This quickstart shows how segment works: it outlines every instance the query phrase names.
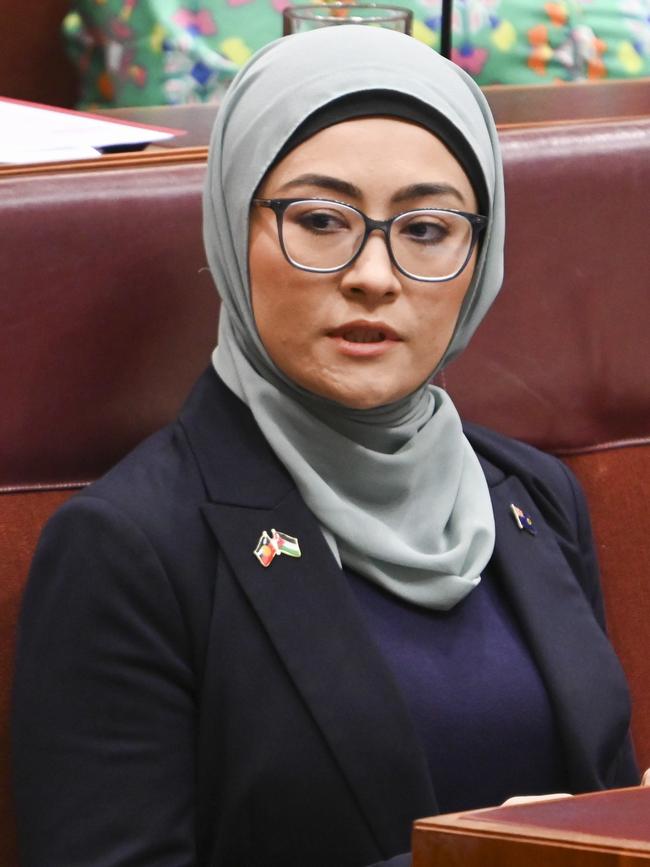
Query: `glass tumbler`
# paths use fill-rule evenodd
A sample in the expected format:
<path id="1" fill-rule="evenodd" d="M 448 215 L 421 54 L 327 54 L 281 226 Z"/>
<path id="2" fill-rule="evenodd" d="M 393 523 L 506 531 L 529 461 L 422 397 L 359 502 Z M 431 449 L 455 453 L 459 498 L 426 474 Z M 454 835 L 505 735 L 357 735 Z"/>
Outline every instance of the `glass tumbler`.
<path id="1" fill-rule="evenodd" d="M 289 35 L 328 26 L 335 26 L 343 24 L 357 24 L 383 27 L 411 35 L 413 15 L 411 10 L 397 6 L 378 4 L 358 4 L 342 2 L 287 6 L 283 12 L 283 35 Z"/>

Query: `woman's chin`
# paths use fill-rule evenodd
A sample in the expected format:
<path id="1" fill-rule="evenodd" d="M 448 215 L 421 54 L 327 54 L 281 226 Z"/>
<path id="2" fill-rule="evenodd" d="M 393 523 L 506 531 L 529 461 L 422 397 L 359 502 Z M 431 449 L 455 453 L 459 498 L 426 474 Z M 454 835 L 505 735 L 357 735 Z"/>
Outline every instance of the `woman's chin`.
<path id="1" fill-rule="evenodd" d="M 409 392 L 390 387 L 384 382 L 374 381 L 370 383 L 356 383 L 348 381 L 338 387 L 332 387 L 332 383 L 321 389 L 316 393 L 349 409 L 360 410 L 368 410 L 389 404 L 405 396 Z"/>
<path id="2" fill-rule="evenodd" d="M 310 358 L 304 353 L 305 361 L 300 366 L 293 363 L 282 366 L 280 358 L 272 359 L 295 384 L 317 396 L 354 410 L 367 410 L 393 403 L 416 390 L 422 382 L 416 377 L 406 363 L 399 364 L 387 364 L 376 359 L 358 360 L 335 358 L 324 354 Z"/>
<path id="3" fill-rule="evenodd" d="M 393 402 L 400 398 L 387 395 L 383 396 L 363 395 L 364 396 L 352 397 L 336 401 L 343 406 L 350 409 L 361 410 L 369 410 L 384 406 Z"/>

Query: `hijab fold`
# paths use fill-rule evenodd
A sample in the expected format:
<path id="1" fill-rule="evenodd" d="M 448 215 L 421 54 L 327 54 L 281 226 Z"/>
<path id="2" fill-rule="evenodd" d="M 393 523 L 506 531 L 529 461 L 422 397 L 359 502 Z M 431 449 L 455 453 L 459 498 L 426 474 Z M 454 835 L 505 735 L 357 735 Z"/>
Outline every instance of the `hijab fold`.
<path id="1" fill-rule="evenodd" d="M 216 370 L 228 387 L 250 408 L 265 438 L 291 474 L 339 561 L 401 598 L 426 607 L 448 610 L 475 587 L 494 547 L 494 522 L 487 485 L 477 458 L 464 436 L 454 403 L 444 391 L 428 384 L 394 404 L 369 410 L 354 410 L 310 393 L 288 379 L 271 361 L 257 333 L 250 300 L 247 260 L 249 208 L 256 188 L 289 139 L 306 119 L 343 96 L 383 91 L 414 100 L 446 118 L 480 167 L 489 200 L 490 220 L 452 339 L 438 368 L 463 350 L 499 290 L 502 274 L 504 222 L 503 184 L 496 131 L 489 109 L 477 85 L 461 70 L 412 38 L 380 28 L 345 25 L 288 37 L 261 49 L 235 78 L 218 113 L 212 137 L 204 199 L 204 239 L 210 267 L 222 300 L 218 344 L 212 358 Z"/>

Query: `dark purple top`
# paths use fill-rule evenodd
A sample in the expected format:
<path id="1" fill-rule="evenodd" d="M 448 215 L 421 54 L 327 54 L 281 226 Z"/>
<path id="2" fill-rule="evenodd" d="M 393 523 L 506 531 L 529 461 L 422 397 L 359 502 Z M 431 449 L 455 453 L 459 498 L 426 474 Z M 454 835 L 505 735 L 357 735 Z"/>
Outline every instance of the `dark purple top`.
<path id="1" fill-rule="evenodd" d="M 448 612 L 437 612 L 407 603 L 347 569 L 347 575 L 371 634 L 395 676 L 423 745 L 441 813 L 501 804 L 509 796 L 567 791 L 567 777 L 556 725 L 547 691 L 511 610 L 494 580 L 486 573 L 478 587 Z"/>

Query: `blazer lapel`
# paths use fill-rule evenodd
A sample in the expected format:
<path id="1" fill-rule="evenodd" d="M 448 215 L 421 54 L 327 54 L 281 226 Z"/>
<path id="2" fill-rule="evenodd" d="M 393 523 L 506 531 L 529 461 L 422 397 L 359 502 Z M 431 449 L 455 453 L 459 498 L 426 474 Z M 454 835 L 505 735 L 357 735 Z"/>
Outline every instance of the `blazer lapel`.
<path id="1" fill-rule="evenodd" d="M 630 705 L 623 673 L 608 640 L 594 617 L 592 610 L 561 552 L 555 536 L 518 479 L 509 478 L 491 489 L 496 526 L 497 543 L 493 557 L 495 572 L 510 599 L 548 689 L 563 739 L 572 791 L 584 791 L 607 787 L 609 776 L 615 768 L 615 759 L 626 730 L 625 714 L 620 711 Z M 515 504 L 533 519 L 537 535 L 519 529 L 511 511 L 511 504 Z"/>
<path id="2" fill-rule="evenodd" d="M 214 378 L 209 407 L 205 401 L 182 417 L 201 466 L 211 502 L 201 508 L 235 576 L 258 615 L 296 687 L 309 708 L 382 851 L 390 852 L 404 844 L 403 833 L 414 817 L 438 812 L 424 754 L 393 676 L 367 633 L 354 597 L 323 536 L 322 531 L 283 468 L 271 452 L 245 407 Z M 253 553 L 262 532 L 274 529 L 298 538 L 302 557 L 278 556 L 264 569 Z M 205 423 L 208 413 L 218 414 L 218 426 Z M 197 416 L 203 419 L 200 430 L 196 424 Z"/>

